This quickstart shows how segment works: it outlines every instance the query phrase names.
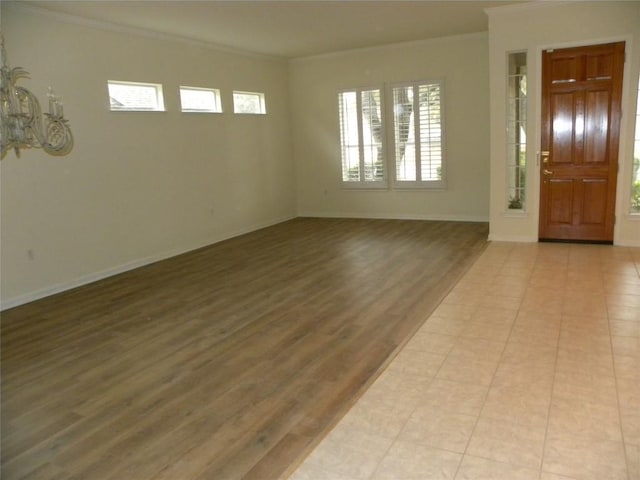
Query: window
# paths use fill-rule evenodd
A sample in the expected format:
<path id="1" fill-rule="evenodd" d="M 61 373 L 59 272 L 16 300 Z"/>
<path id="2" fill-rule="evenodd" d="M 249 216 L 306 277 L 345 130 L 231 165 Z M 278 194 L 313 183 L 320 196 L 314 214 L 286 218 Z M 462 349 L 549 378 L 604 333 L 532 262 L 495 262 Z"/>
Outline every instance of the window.
<path id="1" fill-rule="evenodd" d="M 631 192 L 631 201 L 630 212 L 636 214 L 640 214 L 640 79 L 639 77 L 636 113 L 634 152 L 633 157 L 632 181 Z"/>
<path id="2" fill-rule="evenodd" d="M 443 179 L 443 132 L 442 109 L 442 84 L 438 82 L 421 82 L 408 84 L 393 86 L 394 143 L 395 183 L 399 186 L 410 186 L 442 188 L 444 184 Z"/>
<path id="3" fill-rule="evenodd" d="M 115 81 L 108 80 L 108 89 L 110 101 L 110 110 L 115 111 L 164 111 L 164 102 L 162 88 L 162 84 L 155 84 L 131 82 Z"/>
<path id="4" fill-rule="evenodd" d="M 180 96 L 182 112 L 193 112 L 216 113 L 222 113 L 222 107 L 219 89 L 211 89 L 180 86 Z"/>
<path id="5" fill-rule="evenodd" d="M 525 52 L 508 54 L 507 110 L 507 137 L 506 174 L 507 183 L 506 187 L 507 197 L 507 210 L 525 210 L 527 140 L 526 135 L 527 87 L 527 58 Z"/>
<path id="6" fill-rule="evenodd" d="M 384 153 L 383 130 L 382 96 L 381 89 L 361 89 L 344 91 L 338 93 L 338 102 L 342 167 L 342 179 L 345 185 L 354 186 L 385 186 L 385 157 Z"/>
<path id="7" fill-rule="evenodd" d="M 247 92 L 233 91 L 234 113 L 241 114 L 266 114 L 265 97 L 263 93 L 253 92 Z"/>

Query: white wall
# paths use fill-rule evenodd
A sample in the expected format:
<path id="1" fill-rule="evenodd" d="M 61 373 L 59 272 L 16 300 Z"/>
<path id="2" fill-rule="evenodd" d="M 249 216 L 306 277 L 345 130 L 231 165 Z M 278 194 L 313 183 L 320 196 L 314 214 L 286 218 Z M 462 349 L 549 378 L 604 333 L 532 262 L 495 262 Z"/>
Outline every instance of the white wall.
<path id="1" fill-rule="evenodd" d="M 295 178 L 290 145 L 287 64 L 281 60 L 222 51 L 180 41 L 88 26 L 17 7 L 2 6 L 1 23 L 10 66 L 23 66 L 32 76 L 19 82 L 36 94 L 46 109 L 46 87 L 51 84 L 62 99 L 75 139 L 75 149 L 66 157 L 51 157 L 38 150 L 24 151 L 19 159 L 11 151 L 1 163 L 1 300 L 3 309 L 120 271 L 201 246 L 295 216 Z M 167 113 L 109 112 L 107 91 L 107 79 L 163 83 Z M 183 114 L 179 112 L 178 85 L 221 88 L 225 114 Z M 231 89 L 265 92 L 268 112 L 267 116 L 233 115 L 231 106 Z"/>
<path id="2" fill-rule="evenodd" d="M 290 92 L 293 144 L 297 175 L 298 213 L 303 216 L 338 216 L 435 219 L 487 221 L 489 212 L 488 42 L 486 33 L 343 52 L 295 60 L 290 64 Z M 337 92 L 341 89 L 431 79 L 444 79 L 446 179 L 447 187 L 444 191 L 409 190 L 355 191 L 341 187 L 341 175 L 337 103 Z M 390 126 L 391 115 L 388 111 L 387 122 Z"/>
<path id="3" fill-rule="evenodd" d="M 620 141 L 616 214 L 617 220 L 614 235 L 614 244 L 640 246 L 640 216 L 632 216 L 628 212 L 632 170 L 634 121 L 637 83 L 640 69 L 640 2 L 544 2 L 527 5 L 498 7 L 489 11 L 489 27 L 491 110 L 491 203 L 490 240 L 538 241 L 539 172 L 536 162 L 536 153 L 540 150 L 541 54 L 543 49 L 567 47 L 617 41 L 627 41 L 623 88 L 623 114 Z M 506 212 L 505 175 L 506 150 L 505 145 L 506 81 L 507 53 L 518 51 L 528 51 L 528 129 L 527 212 L 521 215 Z"/>

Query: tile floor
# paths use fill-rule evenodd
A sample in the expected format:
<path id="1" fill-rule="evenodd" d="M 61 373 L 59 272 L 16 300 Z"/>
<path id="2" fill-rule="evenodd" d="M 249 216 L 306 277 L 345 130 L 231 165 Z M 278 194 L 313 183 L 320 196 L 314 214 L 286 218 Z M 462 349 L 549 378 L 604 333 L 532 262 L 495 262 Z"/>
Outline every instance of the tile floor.
<path id="1" fill-rule="evenodd" d="M 425 479 L 640 480 L 640 249 L 593 245 L 492 243 L 372 386 L 291 476 L 289 480 L 400 480 Z"/>

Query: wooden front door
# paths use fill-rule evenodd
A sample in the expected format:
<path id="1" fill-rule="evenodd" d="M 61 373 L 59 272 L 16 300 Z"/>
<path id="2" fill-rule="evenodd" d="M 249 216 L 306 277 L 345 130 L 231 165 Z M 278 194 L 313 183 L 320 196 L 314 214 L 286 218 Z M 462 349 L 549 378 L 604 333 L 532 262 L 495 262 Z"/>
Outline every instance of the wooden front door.
<path id="1" fill-rule="evenodd" d="M 618 43 L 543 51 L 542 78 L 542 128 L 540 172 L 541 176 L 539 238 L 543 240 L 570 240 L 604 242 L 612 242 L 615 219 L 615 204 L 621 95 L 625 44 Z"/>

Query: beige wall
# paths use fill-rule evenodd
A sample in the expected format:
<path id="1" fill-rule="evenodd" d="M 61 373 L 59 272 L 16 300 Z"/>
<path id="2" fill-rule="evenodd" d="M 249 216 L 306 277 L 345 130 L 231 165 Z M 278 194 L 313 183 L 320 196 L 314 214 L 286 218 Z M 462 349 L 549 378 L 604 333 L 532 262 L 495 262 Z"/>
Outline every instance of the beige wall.
<path id="1" fill-rule="evenodd" d="M 92 27 L 3 5 L 1 22 L 10 65 L 25 67 L 32 76 L 20 83 L 34 92 L 45 106 L 47 85 L 52 85 L 62 98 L 76 141 L 70 156 L 53 158 L 38 150 L 24 151 L 20 159 L 10 152 L 1 164 L 1 301 L 4 308 L 295 216 L 295 177 L 290 146 L 287 63 L 279 60 L 220 51 L 175 40 Z M 163 83 L 167 113 L 113 112 L 108 111 L 107 79 Z M 225 114 L 183 114 L 179 112 L 178 85 L 221 88 Z M 268 114 L 264 116 L 241 116 L 231 113 L 231 89 L 265 92 Z"/>
<path id="2" fill-rule="evenodd" d="M 504 7 L 490 11 L 490 33 L 454 37 L 345 52 L 285 62 L 269 58 L 209 48 L 202 45 L 75 22 L 66 17 L 45 16 L 30 9 L 1 5 L 1 22 L 11 66 L 25 66 L 32 78 L 22 82 L 45 103 L 46 86 L 52 85 L 63 98 L 77 143 L 69 157 L 51 157 L 38 150 L 24 152 L 19 160 L 11 153 L 0 163 L 1 304 L 5 308 L 299 215 L 442 219 L 485 221 L 490 218 L 492 240 L 536 241 L 538 175 L 534 156 L 539 147 L 539 56 L 543 48 L 621 40 L 628 40 L 618 198 L 626 200 L 629 194 L 635 96 L 640 60 L 640 2 L 545 2 L 537 6 Z M 439 191 L 409 190 L 354 191 L 341 188 L 336 94 L 339 89 L 443 78 L 445 87 L 446 190 Z M 529 51 L 530 147 L 527 212 L 521 215 L 505 214 L 504 165 L 505 68 L 507 51 Z M 108 111 L 107 79 L 164 83 L 166 113 L 128 113 Z M 178 85 L 220 87 L 226 113 L 220 115 L 180 114 Z M 232 89 L 266 92 L 267 116 L 237 116 L 230 113 Z M 616 244 L 640 244 L 640 220 L 627 214 L 625 201 L 617 202 Z"/>
<path id="3" fill-rule="evenodd" d="M 640 68 L 640 2 L 543 2 L 532 5 L 499 7 L 489 11 L 489 37 L 491 80 L 491 201 L 490 240 L 538 241 L 539 172 L 536 163 L 536 154 L 540 148 L 540 62 L 542 49 L 557 48 L 625 40 L 627 59 L 624 72 L 622 129 L 620 141 L 615 236 L 615 244 L 640 246 L 640 216 L 628 215 L 628 201 L 630 194 L 635 106 L 638 75 Z M 527 210 L 525 214 L 506 213 L 505 188 L 505 90 L 507 54 L 516 51 L 528 51 L 528 133 Z"/>
<path id="4" fill-rule="evenodd" d="M 298 214 L 306 216 L 341 216 L 464 220 L 487 221 L 489 200 L 488 43 L 486 34 L 471 35 L 359 50 L 296 60 L 290 63 L 290 90 L 293 144 L 297 175 Z M 348 88 L 385 85 L 402 82 L 431 79 L 444 79 L 446 179 L 447 187 L 444 191 L 409 190 L 357 191 L 341 187 L 341 179 L 337 101 L 337 90 Z M 390 124 L 391 112 L 387 112 L 387 123 Z"/>

